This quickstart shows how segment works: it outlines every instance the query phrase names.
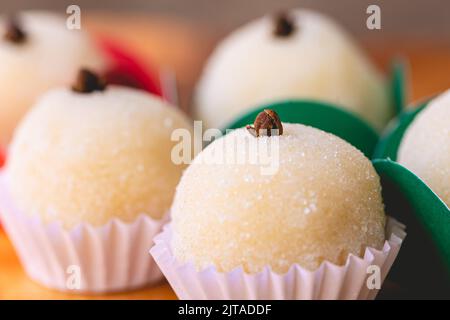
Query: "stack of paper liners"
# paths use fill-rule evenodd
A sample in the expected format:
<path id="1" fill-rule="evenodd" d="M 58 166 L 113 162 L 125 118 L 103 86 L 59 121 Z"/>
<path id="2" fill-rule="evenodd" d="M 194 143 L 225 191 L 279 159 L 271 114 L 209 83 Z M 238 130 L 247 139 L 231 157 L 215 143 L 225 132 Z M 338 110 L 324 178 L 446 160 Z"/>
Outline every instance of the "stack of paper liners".
<path id="1" fill-rule="evenodd" d="M 386 228 L 386 240 L 382 250 L 367 247 L 362 258 L 353 255 L 349 255 L 344 266 L 340 266 L 327 262 L 322 263 L 316 271 L 310 271 L 296 264 L 291 267 L 288 272 L 281 274 L 274 273 L 268 266 L 261 272 L 254 274 L 249 274 L 239 267 L 227 273 L 218 272 L 213 265 L 199 272 L 193 263 L 182 264 L 173 256 L 170 246 L 171 230 L 170 225 L 166 226 L 163 232 L 155 238 L 155 245 L 150 252 L 179 298 L 184 299 L 241 299 L 245 300 L 268 299 L 282 300 L 303 299 L 374 299 L 378 293 L 378 289 L 370 289 L 367 284 L 369 276 L 378 271 L 373 271 L 370 266 L 379 266 L 381 285 L 388 273 L 398 253 L 405 236 L 404 226 L 392 218 L 388 218 Z"/>
<path id="2" fill-rule="evenodd" d="M 162 275 L 154 261 L 147 253 L 153 242 L 153 238 L 161 229 L 166 220 L 154 220 L 148 216 L 142 214 L 133 222 L 128 224 L 116 219 L 112 219 L 105 225 L 101 227 L 94 227 L 88 224 L 80 224 L 70 230 L 64 229 L 59 223 L 43 224 L 38 217 L 31 218 L 17 210 L 12 201 L 8 192 L 4 177 L 0 176 L 0 215 L 5 228 L 13 243 L 26 273 L 34 280 L 48 287 L 64 291 L 72 291 L 78 293 L 92 293 L 111 292 L 135 289 L 155 282 L 161 279 Z"/>

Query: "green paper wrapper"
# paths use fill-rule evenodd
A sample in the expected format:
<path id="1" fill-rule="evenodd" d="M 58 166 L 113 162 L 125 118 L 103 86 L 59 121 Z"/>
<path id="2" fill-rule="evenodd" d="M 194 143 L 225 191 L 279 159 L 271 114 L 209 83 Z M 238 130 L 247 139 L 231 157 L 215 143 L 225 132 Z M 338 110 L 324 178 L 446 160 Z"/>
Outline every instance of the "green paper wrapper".
<path id="1" fill-rule="evenodd" d="M 252 123 L 258 114 L 265 109 L 271 109 L 278 113 L 279 117 L 283 122 L 294 123 L 299 123 L 311 126 L 336 135 L 349 142 L 363 152 L 366 156 L 370 158 L 378 140 L 378 134 L 365 122 L 351 113 L 339 107 L 311 100 L 288 100 L 267 105 L 253 110 L 241 116 L 227 126 L 226 129 L 235 129 L 240 128 Z"/>
<path id="2" fill-rule="evenodd" d="M 373 157 L 375 159 L 386 159 L 397 160 L 397 154 L 400 143 L 406 131 L 409 126 L 413 121 L 418 114 L 427 106 L 431 99 L 424 100 L 426 101 L 418 103 L 415 107 L 411 108 L 407 111 L 404 111 L 391 121 L 377 145 L 374 152 Z"/>
<path id="3" fill-rule="evenodd" d="M 406 63 L 405 59 L 397 58 L 391 65 L 391 72 L 390 76 L 391 82 L 392 98 L 395 115 L 400 114 L 405 108 L 408 95 L 407 81 L 406 80 L 407 75 L 407 71 Z"/>
<path id="4" fill-rule="evenodd" d="M 280 101 L 258 107 L 245 113 L 238 117 L 226 126 L 223 130 L 240 128 L 252 123 L 258 114 L 265 109 L 271 109 L 276 111 L 283 122 L 295 123 L 299 123 L 315 127 L 338 136 L 352 144 L 364 153 L 367 157 L 372 158 L 376 146 L 379 139 L 378 133 L 373 129 L 371 125 L 356 115 L 342 107 L 329 103 L 322 102 L 314 100 L 300 99 L 294 99 Z M 392 97 L 393 115 L 396 115 L 402 111 L 406 102 L 405 63 L 401 60 L 397 60 L 392 63 L 390 78 L 390 88 Z"/>
<path id="5" fill-rule="evenodd" d="M 383 196 L 386 206 L 386 211 L 397 213 L 394 217 L 403 221 L 408 227 L 409 238 L 399 259 L 399 263 L 392 273 L 391 277 L 404 288 L 405 292 L 401 293 L 401 298 L 450 298 L 450 211 L 446 204 L 415 174 L 396 162 L 398 148 L 404 133 L 415 117 L 428 103 L 420 103 L 418 108 L 401 114 L 396 122 L 392 123 L 386 134 L 380 141 L 374 155 L 379 158 L 373 161 L 375 168 L 380 175 L 383 187 Z"/>

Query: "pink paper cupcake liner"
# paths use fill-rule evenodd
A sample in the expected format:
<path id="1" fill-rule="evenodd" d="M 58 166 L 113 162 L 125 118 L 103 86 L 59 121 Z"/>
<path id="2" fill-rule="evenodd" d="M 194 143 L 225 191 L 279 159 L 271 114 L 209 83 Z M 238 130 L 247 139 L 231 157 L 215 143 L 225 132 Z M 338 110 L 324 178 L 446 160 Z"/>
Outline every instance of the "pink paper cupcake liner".
<path id="1" fill-rule="evenodd" d="M 152 246 L 154 236 L 160 232 L 167 219 L 154 220 L 142 213 L 133 223 L 125 223 L 117 219 L 111 219 L 106 225 L 99 227 L 94 227 L 88 224 L 81 224 L 69 230 L 64 229 L 59 223 L 43 224 L 38 217 L 29 217 L 18 210 L 10 197 L 4 176 L 0 175 L 0 214 L 4 228 L 13 243 L 22 265 L 30 278 L 50 288 L 77 293 L 97 293 L 123 291 L 145 286 L 162 279 L 162 275 L 154 260 L 148 254 L 148 248 Z"/>
<path id="2" fill-rule="evenodd" d="M 316 271 L 310 271 L 295 263 L 285 274 L 277 274 L 267 266 L 261 272 L 254 274 L 248 274 L 240 267 L 226 273 L 217 271 L 213 265 L 198 272 L 193 263 L 181 263 L 174 257 L 170 246 L 171 232 L 170 223 L 165 227 L 162 233 L 155 238 L 155 244 L 150 252 L 177 295 L 180 299 L 259 300 L 330 299 L 374 299 L 379 290 L 367 287 L 369 276 L 374 273 L 367 268 L 378 265 L 380 278 L 382 284 L 392 265 L 398 253 L 406 234 L 404 230 L 406 227 L 392 218 L 388 218 L 386 229 L 387 239 L 382 249 L 366 248 L 363 258 L 353 255 L 349 255 L 345 264 L 340 266 L 325 261 Z"/>

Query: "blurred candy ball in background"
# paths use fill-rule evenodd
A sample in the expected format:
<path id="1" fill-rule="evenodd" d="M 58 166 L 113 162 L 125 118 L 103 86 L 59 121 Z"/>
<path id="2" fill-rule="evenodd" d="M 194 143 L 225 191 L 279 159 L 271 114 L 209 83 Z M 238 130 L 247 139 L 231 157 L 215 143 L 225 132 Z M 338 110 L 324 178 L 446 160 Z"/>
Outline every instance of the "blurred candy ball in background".
<path id="1" fill-rule="evenodd" d="M 18 122 L 35 101 L 37 97 L 52 87 L 68 84 L 74 79 L 78 70 L 83 66 L 100 72 L 104 71 L 107 66 L 105 58 L 90 37 L 82 30 L 68 30 L 65 18 L 55 14 L 37 11 L 30 11 L 21 13 L 13 17 L 2 15 L 0 19 L 0 69 L 0 136 L 0 145 L 5 145 L 10 141 L 12 133 Z"/>
<path id="2" fill-rule="evenodd" d="M 292 98 L 314 99 L 336 104 L 359 115 L 377 129 L 382 129 L 392 114 L 389 91 L 382 76 L 342 28 L 326 16 L 307 10 L 293 10 L 279 15 L 265 16 L 238 29 L 221 42 L 213 53 L 205 67 L 196 91 L 194 106 L 195 117 L 204 120 L 208 127 L 223 127 L 235 117 L 249 109 L 276 100 Z"/>

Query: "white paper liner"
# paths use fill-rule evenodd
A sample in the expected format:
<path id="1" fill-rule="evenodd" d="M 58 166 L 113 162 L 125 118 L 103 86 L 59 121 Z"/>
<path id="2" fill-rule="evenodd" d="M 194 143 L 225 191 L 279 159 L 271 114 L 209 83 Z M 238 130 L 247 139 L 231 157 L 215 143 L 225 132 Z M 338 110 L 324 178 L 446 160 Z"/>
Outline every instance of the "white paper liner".
<path id="1" fill-rule="evenodd" d="M 159 233 L 168 219 L 154 220 L 142 213 L 133 223 L 125 223 L 117 219 L 112 219 L 105 225 L 101 227 L 94 227 L 88 224 L 81 224 L 69 230 L 64 229 L 60 223 L 43 224 L 38 217 L 29 217 L 18 210 L 11 199 L 3 174 L 0 174 L 0 214 L 3 225 L 13 244 L 26 273 L 34 280 L 50 288 L 77 293 L 97 293 L 123 291 L 142 287 L 162 279 L 162 274 L 154 261 L 148 254 L 148 250 L 153 244 L 153 237 Z M 79 287 L 75 286 L 74 275 L 79 266 Z"/>
<path id="2" fill-rule="evenodd" d="M 373 273 L 368 273 L 367 268 L 372 265 L 380 267 L 381 283 L 383 282 L 395 259 L 406 235 L 404 226 L 392 218 L 388 218 L 386 228 L 387 239 L 382 250 L 371 248 L 366 248 L 363 259 L 354 255 L 349 255 L 345 265 L 339 266 L 326 261 L 315 271 L 310 271 L 295 263 L 285 274 L 274 273 L 268 266 L 256 274 L 248 274 L 240 267 L 226 273 L 217 271 L 213 265 L 201 271 L 197 271 L 193 263 L 181 263 L 173 256 L 170 245 L 171 231 L 170 223 L 165 227 L 163 232 L 154 239 L 155 243 L 150 252 L 177 295 L 181 299 L 256 300 L 332 299 L 374 299 L 379 290 L 370 288 L 366 285 L 368 277 Z"/>

